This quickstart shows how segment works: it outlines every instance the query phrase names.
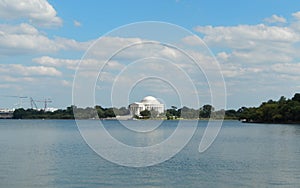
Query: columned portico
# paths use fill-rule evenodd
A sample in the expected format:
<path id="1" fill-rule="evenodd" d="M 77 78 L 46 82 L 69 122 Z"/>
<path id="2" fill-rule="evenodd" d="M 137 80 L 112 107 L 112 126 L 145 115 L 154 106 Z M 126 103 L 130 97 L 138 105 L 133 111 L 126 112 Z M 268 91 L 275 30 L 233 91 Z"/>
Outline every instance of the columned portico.
<path id="1" fill-rule="evenodd" d="M 161 104 L 156 98 L 151 96 L 147 96 L 140 102 L 135 102 L 129 105 L 130 112 L 132 116 L 136 115 L 139 116 L 141 111 L 147 110 L 151 111 L 152 110 L 157 111 L 159 114 L 164 112 L 164 104 Z"/>

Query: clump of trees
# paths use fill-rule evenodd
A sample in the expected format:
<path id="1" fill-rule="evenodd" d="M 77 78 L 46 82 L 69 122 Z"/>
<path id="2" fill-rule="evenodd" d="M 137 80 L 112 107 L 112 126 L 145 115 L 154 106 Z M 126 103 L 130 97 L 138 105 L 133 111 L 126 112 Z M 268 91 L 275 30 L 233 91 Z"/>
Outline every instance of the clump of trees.
<path id="1" fill-rule="evenodd" d="M 146 110 L 148 109 L 141 111 L 139 116 L 135 115 L 134 118 L 139 119 L 152 119 L 163 118 L 165 117 L 163 112 L 162 114 L 161 112 L 161 115 L 158 111 L 151 109 L 153 110 Z"/>
<path id="2" fill-rule="evenodd" d="M 53 112 L 47 112 L 49 111 L 30 109 L 26 109 L 26 110 L 22 108 L 18 109 L 15 110 L 13 114 L 13 119 L 74 119 L 72 107 L 68 107 L 65 109 L 60 109 Z"/>
<path id="3" fill-rule="evenodd" d="M 178 108 L 173 106 L 162 114 L 160 114 L 156 111 L 152 110 L 146 110 L 141 112 L 138 118 L 147 119 L 151 118 L 153 119 L 157 118 L 176 119 L 182 118 L 185 119 L 203 119 L 212 118 L 217 119 L 225 117 L 225 119 L 242 119 L 248 122 L 281 123 L 300 123 L 300 93 L 296 93 L 291 99 L 287 99 L 283 96 L 277 101 L 270 100 L 262 103 L 259 107 L 242 107 L 237 110 L 232 109 L 228 110 L 217 110 L 211 105 L 207 104 L 198 109 L 195 109 L 186 107 Z M 105 118 L 113 118 L 117 116 L 129 115 L 130 113 L 128 109 L 124 107 L 118 108 L 104 108 L 98 105 L 93 108 L 89 107 L 85 108 L 78 108 L 75 106 L 71 106 L 64 109 L 60 109 L 53 112 L 49 112 L 41 110 L 27 109 L 16 109 L 13 114 L 13 119 L 74 119 L 74 112 L 76 112 L 76 118 L 82 119 Z"/>
<path id="4" fill-rule="evenodd" d="M 185 106 L 181 108 L 177 109 L 177 107 L 172 106 L 172 108 L 166 110 L 166 115 L 167 119 L 176 119 L 180 118 L 185 119 L 205 119 L 212 118 L 217 119 L 224 118 L 225 115 L 225 113 L 226 111 L 222 109 L 222 110 L 215 111 L 215 108 L 211 105 L 207 104 L 198 109 L 189 108 Z M 231 117 L 225 117 L 226 118 L 234 119 L 238 119 L 239 118 L 232 115 Z"/>
<path id="5" fill-rule="evenodd" d="M 218 110 L 216 111 L 214 107 L 208 104 L 205 105 L 198 109 L 183 107 L 178 109 L 177 107 L 173 106 L 169 109 L 167 109 L 164 115 L 168 119 L 177 119 L 181 118 L 186 119 L 205 119 L 210 118 L 219 119 L 219 118 L 243 120 L 247 122 L 268 123 L 300 123 L 300 93 L 296 93 L 291 99 L 287 99 L 287 98 L 283 96 L 277 101 L 270 100 L 262 103 L 259 107 L 242 107 L 237 110 L 232 109 L 226 110 Z M 141 114 L 142 116 L 145 114 Z"/>
<path id="6" fill-rule="evenodd" d="M 45 111 L 44 110 L 26 109 L 26 110 L 22 108 L 14 110 L 13 117 L 15 119 L 74 119 L 74 111 L 76 114 L 76 118 L 81 119 L 91 119 L 99 117 L 100 118 L 113 118 L 119 115 L 127 115 L 129 114 L 129 110 L 124 107 L 119 108 L 104 108 L 100 106 L 95 106 L 95 108 L 88 107 L 86 108 L 78 108 L 75 106 L 71 106 L 64 109 L 60 109 L 53 112 Z"/>
<path id="7" fill-rule="evenodd" d="M 277 101 L 270 100 L 266 102 L 264 102 L 258 107 L 253 107 L 249 108 L 243 107 L 238 110 L 240 114 L 238 118 L 243 119 L 249 122 L 254 122 L 275 123 L 300 123 L 300 93 L 296 93 L 292 99 L 287 99 L 283 96 Z"/>
<path id="8" fill-rule="evenodd" d="M 176 108 L 178 107 L 173 106 L 169 109 L 168 109 L 162 114 L 158 114 L 158 112 L 151 110 L 152 111 L 146 110 L 140 112 L 140 116 L 136 116 L 136 118 L 142 119 L 157 118 L 165 118 L 169 120 L 176 119 L 206 119 L 210 118 L 219 119 L 224 118 L 226 110 L 221 110 L 215 111 L 214 107 L 208 104 L 207 104 L 202 107 L 198 109 L 189 108 L 185 106 L 181 108 Z M 229 113 L 230 116 L 225 117 L 227 118 L 232 119 L 238 119 L 238 117 L 236 117 L 236 111 L 234 110 L 230 110 L 235 112 L 232 114 Z"/>

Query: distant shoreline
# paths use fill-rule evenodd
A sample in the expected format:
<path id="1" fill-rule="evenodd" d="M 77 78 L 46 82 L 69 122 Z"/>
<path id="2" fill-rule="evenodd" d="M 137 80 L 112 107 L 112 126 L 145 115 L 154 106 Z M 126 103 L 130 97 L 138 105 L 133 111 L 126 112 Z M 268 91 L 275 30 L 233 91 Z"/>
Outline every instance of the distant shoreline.
<path id="1" fill-rule="evenodd" d="M 52 120 L 57 120 L 68 121 L 72 120 L 74 121 L 78 120 L 82 120 L 107 121 L 148 121 L 210 121 L 208 120 L 217 121 L 239 121 L 243 124 L 276 124 L 281 125 L 279 124 L 286 125 L 299 125 L 300 127 L 300 122 L 253 122 L 255 121 L 249 122 L 243 122 L 239 120 L 235 119 L 211 119 L 207 118 L 199 119 L 185 119 L 181 118 L 175 119 L 138 119 L 139 120 L 127 119 L 128 120 L 113 118 L 103 118 L 95 119 L 97 118 L 85 119 L 52 119 L 48 118 L 44 119 L 35 118 L 29 119 L 23 119 L 5 118 L 0 118 L 0 122 L 2 120 L 17 120 L 15 121 L 22 120 L 33 120 L 42 121 L 47 120 L 45 121 Z"/>
<path id="2" fill-rule="evenodd" d="M 241 123 L 256 124 L 280 124 L 289 125 L 287 124 L 292 125 L 300 125 L 300 122 L 257 122 L 253 121 L 251 122 L 245 121 L 247 122 L 243 122 Z"/>
<path id="3" fill-rule="evenodd" d="M 211 120 L 209 119 L 218 120 L 239 120 L 246 123 L 271 124 L 300 124 L 300 93 L 296 93 L 291 99 L 288 99 L 283 96 L 277 101 L 271 100 L 264 102 L 258 107 L 242 107 L 237 110 L 232 109 L 226 110 L 222 109 L 217 111 L 212 105 L 206 104 L 199 108 L 195 109 L 184 106 L 180 108 L 174 106 L 170 109 L 165 109 L 163 114 L 153 110 L 144 110 L 138 115 L 131 116 L 132 111 L 125 107 L 118 108 L 112 107 L 108 108 L 104 108 L 100 106 L 81 108 L 74 106 L 70 106 L 65 109 L 59 109 L 55 111 L 50 111 L 20 108 L 13 111 L 0 111 L 0 118 L 7 119 L 81 119 L 86 120 L 90 119 L 113 120 L 122 120 L 133 119 L 144 120 L 148 119 L 157 120 Z"/>

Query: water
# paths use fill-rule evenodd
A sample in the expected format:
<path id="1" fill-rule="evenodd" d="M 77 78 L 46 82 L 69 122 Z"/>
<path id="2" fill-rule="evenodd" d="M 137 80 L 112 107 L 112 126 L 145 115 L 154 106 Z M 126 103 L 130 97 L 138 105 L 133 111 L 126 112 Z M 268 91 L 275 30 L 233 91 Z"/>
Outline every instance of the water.
<path id="1" fill-rule="evenodd" d="M 30 188 L 39 187 L 48 188 L 57 187 L 61 188 L 72 187 L 161 187 L 278 187 L 300 187 L 300 125 L 243 124 L 236 121 L 225 121 L 221 131 L 213 145 L 205 153 L 198 153 L 199 143 L 207 122 L 200 122 L 196 133 L 186 147 L 179 153 L 166 162 L 151 167 L 141 168 L 131 168 L 119 166 L 102 159 L 85 143 L 79 133 L 74 121 L 68 120 L 0 120 L 0 188 Z M 123 133 L 124 129 L 115 121 L 103 121 L 109 132 L 123 142 L 139 146 L 154 144 L 169 135 L 176 126 L 177 121 L 166 121 L 158 131 L 164 134 L 156 139 L 139 139 L 140 137 Z M 143 124 L 143 121 L 136 121 L 136 125 Z M 187 129 L 191 122 L 186 120 Z"/>

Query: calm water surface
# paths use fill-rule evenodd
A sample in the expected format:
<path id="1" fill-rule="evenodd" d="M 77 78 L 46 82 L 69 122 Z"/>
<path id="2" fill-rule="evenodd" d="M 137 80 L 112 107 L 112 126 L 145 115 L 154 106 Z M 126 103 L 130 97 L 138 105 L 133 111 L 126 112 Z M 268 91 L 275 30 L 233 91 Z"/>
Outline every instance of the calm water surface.
<path id="1" fill-rule="evenodd" d="M 168 187 L 279 187 L 300 187 L 300 125 L 245 124 L 235 121 L 225 121 L 218 137 L 211 147 L 205 153 L 198 153 L 199 143 L 207 122 L 203 121 L 199 123 L 197 131 L 187 146 L 179 153 L 166 162 L 151 167 L 141 168 L 131 168 L 119 166 L 103 159 L 90 149 L 81 137 L 74 121 L 68 120 L 0 120 L 0 188 L 31 188 L 38 187 L 49 188 L 56 187 L 60 188 L 75 187 Z M 157 131 L 156 137 L 144 138 L 129 133 L 116 121 L 103 121 L 109 132 L 123 142 L 137 146 L 150 145 L 161 141 L 171 133 L 177 125 L 177 121 L 165 121 Z M 135 121 L 137 125 L 145 126 L 143 121 Z M 191 122 L 186 120 L 187 129 Z M 89 124 L 93 121 L 85 121 Z"/>

